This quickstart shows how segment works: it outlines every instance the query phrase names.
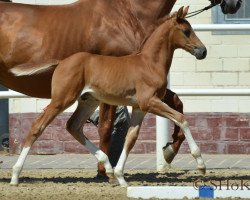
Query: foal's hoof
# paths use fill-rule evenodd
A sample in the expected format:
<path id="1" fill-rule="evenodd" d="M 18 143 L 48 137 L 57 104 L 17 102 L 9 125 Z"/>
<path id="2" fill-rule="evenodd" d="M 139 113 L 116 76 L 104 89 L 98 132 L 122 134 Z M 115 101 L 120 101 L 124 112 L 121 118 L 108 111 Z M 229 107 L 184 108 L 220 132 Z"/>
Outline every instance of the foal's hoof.
<path id="1" fill-rule="evenodd" d="M 203 175 L 207 174 L 206 173 L 206 168 L 198 168 L 200 167 L 197 168 L 199 172 Z"/>
<path id="2" fill-rule="evenodd" d="M 171 164 L 171 163 L 175 157 L 176 155 L 176 154 L 173 149 L 170 143 L 168 143 L 164 148 L 163 146 L 163 151 L 164 157 L 167 163 L 170 164 Z"/>
<path id="3" fill-rule="evenodd" d="M 125 188 L 129 186 L 126 182 L 119 185 L 122 187 Z"/>
<path id="4" fill-rule="evenodd" d="M 117 185 L 118 183 L 118 182 L 116 178 L 113 173 L 107 173 L 108 179 L 109 177 L 108 182 L 113 185 Z"/>
<path id="5" fill-rule="evenodd" d="M 13 186 L 18 186 L 18 183 L 10 182 L 10 185 Z"/>
<path id="6" fill-rule="evenodd" d="M 124 178 L 123 172 L 120 170 L 115 169 L 114 174 L 114 175 L 119 183 L 120 186 L 123 187 L 128 187 L 128 185 Z"/>

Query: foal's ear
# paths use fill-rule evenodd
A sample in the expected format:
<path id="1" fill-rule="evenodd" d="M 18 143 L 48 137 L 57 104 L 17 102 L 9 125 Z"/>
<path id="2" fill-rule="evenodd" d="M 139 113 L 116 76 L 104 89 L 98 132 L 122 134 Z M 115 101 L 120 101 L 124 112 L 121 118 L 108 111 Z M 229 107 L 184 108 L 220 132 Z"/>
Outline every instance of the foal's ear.
<path id="1" fill-rule="evenodd" d="M 184 6 L 183 6 L 178 10 L 177 15 L 177 20 L 179 18 L 180 19 L 184 19 L 186 16 L 188 12 L 189 8 L 189 7 L 188 5 L 185 9 Z"/>
<path id="2" fill-rule="evenodd" d="M 178 18 L 181 19 L 183 18 L 183 12 L 184 6 L 182 6 L 177 12 L 177 20 Z"/>
<path id="3" fill-rule="evenodd" d="M 188 13 L 189 7 L 188 5 L 183 11 L 183 18 L 185 18 Z"/>

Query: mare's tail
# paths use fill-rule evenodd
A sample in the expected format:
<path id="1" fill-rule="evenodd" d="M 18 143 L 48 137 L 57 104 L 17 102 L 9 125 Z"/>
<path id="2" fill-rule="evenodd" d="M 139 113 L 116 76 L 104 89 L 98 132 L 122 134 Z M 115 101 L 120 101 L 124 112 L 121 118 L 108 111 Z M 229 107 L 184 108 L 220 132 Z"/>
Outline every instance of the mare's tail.
<path id="1" fill-rule="evenodd" d="M 37 74 L 42 74 L 40 73 L 46 72 L 50 70 L 54 70 L 57 65 L 59 64 L 59 60 L 53 60 L 51 61 L 45 62 L 36 64 L 30 63 L 18 65 L 10 69 L 9 72 L 10 72 L 16 76 L 29 76 Z"/>

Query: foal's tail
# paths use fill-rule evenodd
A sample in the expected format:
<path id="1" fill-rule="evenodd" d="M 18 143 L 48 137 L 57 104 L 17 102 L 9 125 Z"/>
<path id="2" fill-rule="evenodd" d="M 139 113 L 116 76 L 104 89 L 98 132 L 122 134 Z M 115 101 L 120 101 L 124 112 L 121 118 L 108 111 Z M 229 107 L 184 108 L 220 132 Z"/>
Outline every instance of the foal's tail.
<path id="1" fill-rule="evenodd" d="M 40 74 L 46 72 L 50 70 L 54 70 L 57 65 L 59 64 L 59 60 L 50 60 L 52 61 L 40 63 L 36 64 L 30 63 L 18 65 L 13 68 L 12 68 L 8 71 L 10 72 L 16 76 L 29 76 L 37 74 Z"/>

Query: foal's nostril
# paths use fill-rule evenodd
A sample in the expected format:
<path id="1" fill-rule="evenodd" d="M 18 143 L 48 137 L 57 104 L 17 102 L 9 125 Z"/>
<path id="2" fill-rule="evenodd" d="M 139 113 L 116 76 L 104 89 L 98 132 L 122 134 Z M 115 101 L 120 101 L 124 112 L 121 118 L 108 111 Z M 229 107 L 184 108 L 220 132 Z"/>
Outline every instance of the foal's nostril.
<path id="1" fill-rule="evenodd" d="M 205 47 L 202 54 L 203 59 L 204 58 L 207 56 L 207 49 Z"/>
<path id="2" fill-rule="evenodd" d="M 205 58 L 207 55 L 207 49 L 205 47 L 201 47 L 199 48 L 195 48 L 194 50 L 194 54 L 196 57 L 196 58 L 200 60 Z"/>

